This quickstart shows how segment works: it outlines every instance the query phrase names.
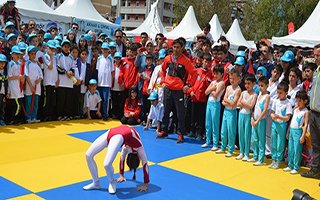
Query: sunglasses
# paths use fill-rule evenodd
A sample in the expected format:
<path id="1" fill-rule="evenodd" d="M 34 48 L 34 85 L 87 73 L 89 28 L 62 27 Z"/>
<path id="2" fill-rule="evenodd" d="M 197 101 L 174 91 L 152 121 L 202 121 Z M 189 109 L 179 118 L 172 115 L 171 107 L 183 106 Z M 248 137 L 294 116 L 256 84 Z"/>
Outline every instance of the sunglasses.
<path id="1" fill-rule="evenodd" d="M 74 30 L 78 30 L 80 28 L 76 27 L 71 28 Z"/>
<path id="2" fill-rule="evenodd" d="M 116 36 L 116 38 L 122 38 L 122 36 Z"/>

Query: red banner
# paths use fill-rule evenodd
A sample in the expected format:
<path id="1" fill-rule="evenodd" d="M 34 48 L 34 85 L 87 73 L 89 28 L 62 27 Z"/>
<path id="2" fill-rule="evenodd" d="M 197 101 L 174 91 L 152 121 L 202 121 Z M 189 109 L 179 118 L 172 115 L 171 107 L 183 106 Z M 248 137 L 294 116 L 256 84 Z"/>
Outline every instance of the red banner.
<path id="1" fill-rule="evenodd" d="M 288 25 L 288 33 L 289 35 L 293 33 L 294 33 L 295 29 L 294 27 L 294 23 L 292 22 L 291 21 Z"/>

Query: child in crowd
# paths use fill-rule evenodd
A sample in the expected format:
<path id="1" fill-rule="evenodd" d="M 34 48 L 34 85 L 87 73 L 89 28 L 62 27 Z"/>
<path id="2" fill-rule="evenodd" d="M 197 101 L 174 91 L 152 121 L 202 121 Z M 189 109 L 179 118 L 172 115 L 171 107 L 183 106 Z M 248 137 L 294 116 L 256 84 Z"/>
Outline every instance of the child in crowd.
<path id="1" fill-rule="evenodd" d="M 142 94 L 143 112 L 143 121 L 146 122 L 150 106 L 150 102 L 148 101 L 149 93 L 148 88 L 150 81 L 154 68 L 153 59 L 153 55 L 151 54 L 147 54 L 146 57 L 146 64 L 147 64 L 145 68 L 140 74 L 140 79 L 144 80 L 141 82 L 143 83 L 142 88 Z"/>
<path id="2" fill-rule="evenodd" d="M 75 80 L 72 91 L 73 102 L 72 107 L 72 118 L 76 119 L 80 119 L 80 117 L 82 114 L 82 112 L 80 112 L 79 104 L 80 100 L 80 92 L 81 88 L 80 83 L 81 83 L 79 70 L 78 65 L 80 65 L 79 62 L 79 50 L 77 46 L 72 43 L 71 43 L 72 45 L 70 49 L 70 54 L 73 60 L 72 71 L 74 75 Z"/>
<path id="3" fill-rule="evenodd" d="M 7 70 L 7 68 L 5 68 L 6 62 L 7 64 L 7 59 L 5 55 L 4 54 L 0 54 L 0 126 L 5 126 L 5 100 L 8 90 Z"/>
<path id="4" fill-rule="evenodd" d="M 303 71 L 305 76 L 305 80 L 303 82 L 303 89 L 308 93 L 310 91 L 312 83 L 313 75 L 314 71 L 316 70 L 317 66 L 315 63 L 316 62 L 310 62 L 306 61 L 303 66 Z"/>
<path id="5" fill-rule="evenodd" d="M 239 72 L 234 69 L 232 69 L 229 74 L 229 80 L 231 85 L 229 85 L 226 89 L 226 93 L 222 102 L 222 103 L 225 107 L 223 114 L 221 133 L 221 138 L 222 142 L 220 150 L 216 151 L 216 153 L 224 153 L 226 149 L 226 148 L 228 144 L 228 152 L 225 157 L 231 157 L 233 153 L 235 145 L 236 134 L 237 116 L 237 112 L 236 108 L 241 92 L 241 88 L 240 90 L 239 83 L 241 78 Z"/>
<path id="6" fill-rule="evenodd" d="M 56 87 L 58 84 L 57 60 L 57 58 L 55 54 L 56 50 L 56 46 L 54 41 L 50 39 L 47 43 L 48 47 L 47 48 L 47 52 L 44 56 L 44 78 L 43 83 L 45 88 L 46 94 L 46 102 L 44 110 L 45 116 L 44 121 L 49 121 L 53 120 L 54 116 L 54 112 L 56 104 Z"/>
<path id="7" fill-rule="evenodd" d="M 138 99 L 137 94 L 137 88 L 136 86 L 132 86 L 129 91 L 129 97 L 126 99 L 124 107 L 124 115 L 121 120 L 122 124 L 136 125 L 140 123 L 140 119 L 139 118 L 141 110 L 141 101 Z"/>
<path id="8" fill-rule="evenodd" d="M 158 95 L 156 91 L 153 91 L 148 98 L 151 102 L 150 112 L 149 113 L 146 125 L 144 128 L 144 130 L 148 130 L 149 127 L 156 128 L 156 133 L 159 134 L 160 134 L 161 130 L 161 125 L 164 112 L 164 106 L 158 99 Z"/>
<path id="9" fill-rule="evenodd" d="M 302 74 L 300 70 L 296 67 L 292 68 L 291 67 L 289 74 L 289 83 L 288 98 L 293 108 L 294 107 L 295 107 L 296 102 L 296 98 L 295 98 L 298 91 L 300 91 L 302 89 L 302 85 L 300 83 L 298 86 L 298 82 L 302 79 Z"/>
<path id="10" fill-rule="evenodd" d="M 191 126 L 192 132 L 196 134 L 197 139 L 200 140 L 205 137 L 205 116 L 206 108 L 207 96 L 205 92 L 208 87 L 210 83 L 212 78 L 211 65 L 212 59 L 210 54 L 205 54 L 203 57 L 203 63 L 201 68 L 197 68 L 197 71 L 198 75 L 196 81 L 193 86 L 189 89 L 192 104 L 191 109 Z"/>
<path id="11" fill-rule="evenodd" d="M 287 167 L 282 170 L 286 171 L 290 171 L 290 174 L 297 174 L 300 168 L 300 164 L 302 156 L 302 152 L 303 144 L 304 143 L 308 125 L 309 119 L 309 115 L 308 110 L 306 106 L 308 102 L 308 96 L 306 92 L 304 91 L 298 91 L 296 95 L 297 106 L 294 110 L 293 116 L 290 125 L 290 129 L 289 134 L 286 139 L 289 139 L 288 148 L 288 167 Z"/>
<path id="12" fill-rule="evenodd" d="M 260 89 L 260 93 L 257 99 L 255 106 L 254 111 L 251 118 L 252 132 L 252 140 L 253 158 L 252 158 L 247 161 L 251 162 L 255 162 L 253 166 L 259 166 L 263 165 L 265 153 L 266 135 L 266 116 L 268 113 L 268 111 L 270 99 L 267 89 L 269 82 L 268 78 L 265 76 L 259 78 L 258 82 Z"/>
<path id="13" fill-rule="evenodd" d="M 86 78 L 87 74 L 86 73 L 88 69 L 89 67 L 90 69 L 90 65 L 91 64 L 87 63 L 87 54 L 88 54 L 86 49 L 82 48 L 81 50 L 80 48 L 80 59 L 78 60 L 78 64 L 77 66 L 80 78 L 80 92 L 79 103 L 78 105 L 80 113 L 79 113 L 81 118 L 83 117 L 84 111 L 84 100 L 85 94 L 87 90 L 87 87 L 85 83 Z"/>
<path id="14" fill-rule="evenodd" d="M 120 119 L 123 115 L 124 104 L 125 100 L 124 87 L 123 82 L 119 82 L 120 71 L 121 71 L 124 66 L 123 65 L 122 56 L 120 52 L 115 52 L 114 59 L 114 65 L 115 73 L 114 84 L 111 90 L 112 106 L 112 110 L 113 118 Z"/>
<path id="15" fill-rule="evenodd" d="M 95 79 L 91 79 L 89 82 L 89 88 L 85 95 L 85 99 L 86 111 L 87 119 L 100 119 L 102 116 L 101 111 L 100 113 L 101 107 L 101 101 L 102 101 L 99 93 L 97 89 L 97 82 Z"/>
<path id="16" fill-rule="evenodd" d="M 262 76 L 267 76 L 267 69 L 263 66 L 259 66 L 261 67 L 258 67 L 256 74 L 256 83 L 253 88 L 254 90 L 257 94 L 258 96 L 260 92 L 260 89 L 258 83 L 259 78 L 264 77 Z"/>
<path id="17" fill-rule="evenodd" d="M 216 65 L 213 69 L 213 73 L 215 80 L 211 82 L 208 88 L 206 89 L 205 94 L 209 96 L 206 109 L 206 125 L 205 123 L 206 131 L 206 143 L 205 143 L 200 147 L 204 148 L 209 147 L 211 141 L 213 142 L 213 146 L 211 150 L 214 151 L 218 150 L 218 146 L 220 133 L 220 119 L 221 105 L 220 101 L 223 94 L 225 90 L 225 83 L 222 79 L 224 72 L 224 67 L 221 65 Z"/>
<path id="18" fill-rule="evenodd" d="M 240 148 L 240 154 L 235 158 L 238 160 L 242 159 L 242 161 L 248 161 L 249 159 L 250 148 L 251 138 L 251 134 L 252 128 L 250 123 L 251 121 L 251 117 L 252 109 L 254 106 L 256 101 L 257 95 L 253 89 L 253 87 L 255 84 L 256 79 L 255 79 L 254 75 L 248 74 L 245 78 L 245 86 L 246 90 L 242 92 L 237 104 L 238 107 L 240 107 L 238 123 L 239 142 Z"/>
<path id="19" fill-rule="evenodd" d="M 278 169 L 280 163 L 283 159 L 285 149 L 285 145 L 287 128 L 287 122 L 289 121 L 292 114 L 292 107 L 287 97 L 288 92 L 289 88 L 288 84 L 285 82 L 280 82 L 277 88 L 278 99 L 274 100 L 273 103 L 271 110 L 272 125 L 271 136 L 271 146 L 272 162 L 269 167 L 274 169 Z"/>
<path id="20" fill-rule="evenodd" d="M 98 72 L 98 88 L 100 95 L 102 99 L 102 114 L 103 120 L 107 120 L 109 116 L 108 115 L 109 102 L 110 90 L 114 82 L 114 66 L 112 60 L 112 58 L 108 57 L 109 53 L 109 47 L 108 45 L 105 41 L 102 45 L 102 49 L 103 53 L 98 59 L 96 68 Z"/>
<path id="21" fill-rule="evenodd" d="M 26 80 L 25 95 L 25 99 L 26 119 L 27 123 L 38 123 L 41 121 L 37 119 L 38 105 L 39 96 L 41 95 L 41 85 L 40 85 L 43 78 L 42 70 L 36 60 L 36 52 L 39 50 L 38 47 L 33 46 L 29 46 L 27 49 L 27 54 L 28 52 L 29 59 L 25 64 L 25 74 Z"/>
<path id="22" fill-rule="evenodd" d="M 203 63 L 203 58 L 204 60 L 203 56 L 204 58 L 204 54 L 201 50 L 197 52 L 196 55 L 195 59 L 194 60 L 194 67 L 197 68 L 201 68 Z"/>
<path id="23" fill-rule="evenodd" d="M 24 108 L 23 103 L 24 93 L 23 95 L 23 90 L 20 89 L 20 84 L 24 84 L 25 80 L 24 75 L 24 73 L 22 74 L 24 67 L 23 68 L 20 66 L 19 59 L 22 54 L 18 46 L 13 46 L 11 50 L 11 55 L 12 59 L 8 64 L 8 100 L 7 105 L 8 105 L 6 110 L 8 114 L 8 120 L 10 125 L 13 124 L 18 124 L 22 122 L 24 122 L 23 116 L 23 112 L 22 112 Z"/>

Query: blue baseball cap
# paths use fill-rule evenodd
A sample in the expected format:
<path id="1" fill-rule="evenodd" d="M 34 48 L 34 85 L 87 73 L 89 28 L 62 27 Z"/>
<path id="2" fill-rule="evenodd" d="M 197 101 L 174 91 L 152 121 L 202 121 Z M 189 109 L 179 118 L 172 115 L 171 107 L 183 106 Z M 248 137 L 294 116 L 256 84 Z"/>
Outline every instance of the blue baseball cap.
<path id="1" fill-rule="evenodd" d="M 22 50 L 26 50 L 28 46 L 27 44 L 23 42 L 20 42 L 17 44 L 21 51 Z"/>
<path id="2" fill-rule="evenodd" d="M 86 39 L 84 40 L 91 41 L 92 41 L 92 36 L 89 34 L 84 34 L 84 36 L 82 36 Z"/>
<path id="3" fill-rule="evenodd" d="M 158 53 L 158 59 L 162 59 L 166 57 L 166 50 L 164 49 L 160 49 Z"/>
<path id="4" fill-rule="evenodd" d="M 246 55 L 244 51 L 239 51 L 236 53 L 236 57 L 245 57 Z"/>
<path id="5" fill-rule="evenodd" d="M 7 62 L 7 59 L 5 55 L 4 54 L 0 54 L 0 62 Z"/>
<path id="6" fill-rule="evenodd" d="M 61 48 L 60 41 L 58 40 L 54 40 L 56 48 Z"/>
<path id="7" fill-rule="evenodd" d="M 115 47 L 115 49 L 117 45 L 116 42 L 112 41 L 109 43 L 109 47 Z"/>
<path id="8" fill-rule="evenodd" d="M 43 41 L 42 45 L 45 47 L 47 47 L 47 45 L 48 47 L 47 42 Z"/>
<path id="9" fill-rule="evenodd" d="M 75 34 L 75 31 L 73 29 L 69 29 L 67 32 L 67 34 L 71 33 Z"/>
<path id="10" fill-rule="evenodd" d="M 287 50 L 280 59 L 281 61 L 288 62 L 293 62 L 294 58 L 294 54 L 291 50 Z"/>
<path id="11" fill-rule="evenodd" d="M 114 58 L 122 58 L 122 53 L 118 52 L 115 52 Z"/>
<path id="12" fill-rule="evenodd" d="M 233 64 L 238 65 L 244 65 L 245 63 L 245 59 L 242 57 L 237 57 L 235 63 Z"/>
<path id="13" fill-rule="evenodd" d="M 17 37 L 14 33 L 10 33 L 6 38 L 7 42 L 8 41 L 13 37 L 17 38 Z"/>
<path id="14" fill-rule="evenodd" d="M 16 45 L 11 48 L 11 53 L 10 54 L 16 53 L 19 54 L 23 54 L 23 52 L 21 52 L 20 48 Z"/>
<path id="15" fill-rule="evenodd" d="M 61 46 L 62 46 L 67 43 L 70 45 L 71 44 L 69 40 L 67 39 L 63 39 L 62 44 L 61 42 Z"/>
<path id="16" fill-rule="evenodd" d="M 13 22 L 9 21 L 7 23 L 6 21 L 5 28 L 12 26 L 16 26 L 15 25 Z"/>
<path id="17" fill-rule="evenodd" d="M 53 39 L 58 40 L 61 42 L 63 39 L 61 35 L 60 34 L 58 35 Z"/>
<path id="18" fill-rule="evenodd" d="M 27 51 L 28 53 L 32 51 L 36 51 L 36 53 L 39 49 L 39 48 L 32 45 L 27 47 Z"/>
<path id="19" fill-rule="evenodd" d="M 154 92 L 151 92 L 150 97 L 149 95 L 148 100 L 157 100 L 158 98 L 158 93 L 156 91 L 152 91 Z"/>
<path id="20" fill-rule="evenodd" d="M 30 42 L 32 38 L 37 37 L 37 35 L 35 34 L 30 34 L 27 39 L 27 42 Z"/>
<path id="21" fill-rule="evenodd" d="M 89 84 L 90 85 L 97 84 L 97 80 L 95 79 L 90 79 Z"/>
<path id="22" fill-rule="evenodd" d="M 45 33 L 44 35 L 44 39 L 47 39 L 52 40 L 53 39 L 50 33 Z"/>
<path id="23" fill-rule="evenodd" d="M 96 42 L 96 44 L 101 43 L 102 45 L 103 41 L 100 39 L 99 38 Z"/>
<path id="24" fill-rule="evenodd" d="M 109 46 L 107 42 L 104 42 L 101 47 L 103 49 L 110 49 Z"/>
<path id="25" fill-rule="evenodd" d="M 56 49 L 56 47 L 57 49 L 56 44 L 54 40 L 50 40 L 47 42 L 47 46 L 51 48 Z"/>

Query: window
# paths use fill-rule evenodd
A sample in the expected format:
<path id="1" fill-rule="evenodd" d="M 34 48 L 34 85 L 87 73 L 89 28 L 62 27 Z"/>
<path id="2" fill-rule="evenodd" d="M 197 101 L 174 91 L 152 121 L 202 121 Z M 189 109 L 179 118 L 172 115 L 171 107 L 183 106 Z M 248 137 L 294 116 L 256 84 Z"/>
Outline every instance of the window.
<path id="1" fill-rule="evenodd" d="M 136 7 L 139 7 L 139 1 L 136 1 Z"/>
<path id="2" fill-rule="evenodd" d="M 126 0 L 121 0 L 121 6 L 125 6 Z"/>
<path id="3" fill-rule="evenodd" d="M 125 18 L 125 14 L 121 14 L 121 19 L 124 20 Z"/>
<path id="4" fill-rule="evenodd" d="M 127 6 L 131 6 L 131 2 L 132 1 L 128 0 Z"/>
<path id="5" fill-rule="evenodd" d="M 128 15 L 127 18 L 127 20 L 130 20 L 130 15 Z"/>
<path id="6" fill-rule="evenodd" d="M 135 17 L 136 22 L 139 18 L 139 16 L 137 14 Z"/>

